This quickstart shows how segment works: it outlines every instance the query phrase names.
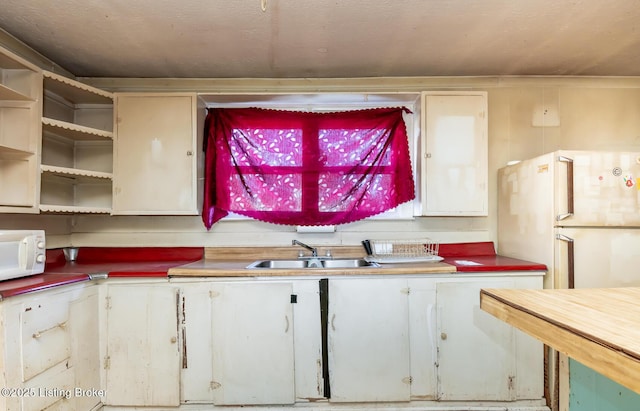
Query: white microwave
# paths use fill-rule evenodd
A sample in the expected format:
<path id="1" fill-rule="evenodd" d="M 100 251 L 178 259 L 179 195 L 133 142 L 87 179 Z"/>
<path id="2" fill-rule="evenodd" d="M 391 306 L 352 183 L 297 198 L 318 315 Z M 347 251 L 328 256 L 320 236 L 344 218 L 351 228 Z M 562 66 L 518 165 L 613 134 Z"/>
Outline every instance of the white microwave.
<path id="1" fill-rule="evenodd" d="M 44 272 L 46 257 L 46 251 L 45 234 L 44 230 L 0 230 L 0 281 L 37 274 Z"/>

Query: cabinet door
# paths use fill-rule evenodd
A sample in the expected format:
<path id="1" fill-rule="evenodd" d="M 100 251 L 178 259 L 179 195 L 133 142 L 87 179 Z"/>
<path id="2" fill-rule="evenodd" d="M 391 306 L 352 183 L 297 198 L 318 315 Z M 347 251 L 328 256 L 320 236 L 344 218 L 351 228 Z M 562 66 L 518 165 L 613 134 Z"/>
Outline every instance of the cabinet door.
<path id="1" fill-rule="evenodd" d="M 330 400 L 334 402 L 357 402 L 410 401 L 409 335 L 408 292 L 407 279 L 331 279 L 329 283 L 328 342 L 328 360 L 330 384 Z"/>
<path id="2" fill-rule="evenodd" d="M 213 403 L 212 383 L 213 385 L 212 354 L 211 305 L 211 282 L 199 282 L 195 283 L 180 284 L 182 291 L 181 295 L 182 325 L 180 329 L 184 348 L 182 363 L 181 383 L 182 403 Z"/>
<path id="3" fill-rule="evenodd" d="M 454 400 L 499 401 L 515 399 L 515 349 L 514 328 L 481 310 L 479 304 L 480 288 L 512 288 L 514 284 L 512 280 L 480 282 L 457 282 L 436 284 L 436 295 L 439 319 L 438 336 L 438 397 L 442 400 Z"/>
<path id="4" fill-rule="evenodd" d="M 423 155 L 422 178 L 423 183 L 422 200 L 423 215 L 436 216 L 486 216 L 488 212 L 488 187 L 487 183 L 488 151 L 487 92 L 451 93 L 424 92 L 423 96 L 422 109 L 423 122 L 422 127 L 423 132 L 422 147 Z"/>
<path id="5" fill-rule="evenodd" d="M 292 306 L 291 301 L 292 285 L 288 283 L 222 283 L 213 285 L 212 300 L 213 372 L 214 404 L 221 405 L 291 404 L 295 403 L 293 328 Z"/>
<path id="6" fill-rule="evenodd" d="M 73 410 L 93 410 L 101 401 L 101 397 L 92 394 L 97 389 L 101 388 L 100 373 L 100 356 L 99 349 L 100 345 L 98 317 L 99 319 L 99 299 L 97 286 L 90 288 L 84 297 L 72 302 L 70 306 L 70 335 L 72 343 L 71 359 L 73 363 L 75 383 L 74 387 L 83 390 L 84 395 L 74 395 L 72 398 Z"/>
<path id="7" fill-rule="evenodd" d="M 152 406 L 179 406 L 179 388 L 180 355 L 177 333 L 177 306 L 178 292 L 177 288 L 145 285 L 112 285 L 107 287 L 106 316 L 106 356 L 104 360 L 105 376 L 106 405 Z"/>
<path id="8" fill-rule="evenodd" d="M 417 277 L 408 279 L 410 289 L 409 302 L 411 375 L 412 379 L 411 388 L 412 399 L 433 400 L 437 399 L 437 379 L 436 366 L 438 358 L 437 353 L 437 315 L 436 292 L 436 280 L 432 278 Z"/>
<path id="9" fill-rule="evenodd" d="M 113 214 L 197 214 L 196 165 L 196 98 L 195 94 L 156 94 L 152 95 L 116 94 L 116 115 L 114 153 Z"/>

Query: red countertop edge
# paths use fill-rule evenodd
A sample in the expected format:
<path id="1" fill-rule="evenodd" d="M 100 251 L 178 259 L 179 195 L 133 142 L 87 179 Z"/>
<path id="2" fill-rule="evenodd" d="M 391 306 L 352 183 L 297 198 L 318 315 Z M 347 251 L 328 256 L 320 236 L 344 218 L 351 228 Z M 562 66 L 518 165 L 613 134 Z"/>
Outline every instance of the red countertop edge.
<path id="1" fill-rule="evenodd" d="M 204 247 L 82 247 L 75 263 L 66 262 L 62 249 L 47 250 L 47 258 L 44 273 L 22 278 L 0 281 L 0 297 L 4 299 L 10 297 L 60 286 L 90 280 L 90 274 L 105 273 L 111 278 L 156 277 L 165 279 L 170 268 L 201 260 L 204 256 Z M 444 258 L 443 262 L 455 266 L 458 272 L 495 272 L 518 271 L 547 271 L 546 265 L 497 255 L 492 242 L 475 242 L 473 243 L 462 243 L 440 244 L 439 255 Z"/>
<path id="2" fill-rule="evenodd" d="M 26 277 L 13 279 L 0 282 L 0 297 L 3 299 L 19 295 L 43 290 L 64 285 L 72 284 L 90 280 L 89 274 L 47 274 L 43 273 Z"/>

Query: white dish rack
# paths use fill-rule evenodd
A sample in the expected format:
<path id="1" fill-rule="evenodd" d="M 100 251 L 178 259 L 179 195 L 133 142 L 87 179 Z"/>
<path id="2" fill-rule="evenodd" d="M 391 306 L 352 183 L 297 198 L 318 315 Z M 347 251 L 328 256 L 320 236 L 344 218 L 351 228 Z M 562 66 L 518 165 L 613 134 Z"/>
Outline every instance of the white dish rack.
<path id="1" fill-rule="evenodd" d="M 366 257 L 366 261 L 378 263 L 402 263 L 425 262 L 435 262 L 444 260 L 438 255 L 439 243 L 429 239 L 421 239 L 419 240 L 375 240 L 371 241 L 372 254 Z"/>

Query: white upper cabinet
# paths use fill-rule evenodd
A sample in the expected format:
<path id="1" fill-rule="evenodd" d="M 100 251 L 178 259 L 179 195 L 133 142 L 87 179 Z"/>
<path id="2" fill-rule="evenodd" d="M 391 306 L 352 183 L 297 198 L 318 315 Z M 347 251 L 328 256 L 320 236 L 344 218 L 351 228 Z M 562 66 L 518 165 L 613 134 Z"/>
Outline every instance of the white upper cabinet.
<path id="1" fill-rule="evenodd" d="M 488 139 L 487 92 L 424 92 L 422 96 L 422 186 L 422 216 L 488 216 Z"/>
<path id="2" fill-rule="evenodd" d="M 39 69 L 18 56 L 0 47 L 0 212 L 21 213 L 37 213 L 39 198 L 39 173 L 38 164 L 40 152 L 40 122 L 42 86 L 42 75 Z"/>
<path id="3" fill-rule="evenodd" d="M 144 215 L 194 215 L 198 214 L 197 196 L 196 149 L 196 95 L 192 93 L 149 94 L 119 93 L 116 97 L 116 106 L 114 168 L 113 214 Z"/>
<path id="4" fill-rule="evenodd" d="M 42 180 L 40 200 L 40 211 L 45 212 L 80 213 L 111 213 L 111 203 L 113 156 L 113 95 L 109 92 L 92 87 L 55 73 L 44 71 L 44 92 L 42 122 L 42 155 L 41 164 Z"/>

